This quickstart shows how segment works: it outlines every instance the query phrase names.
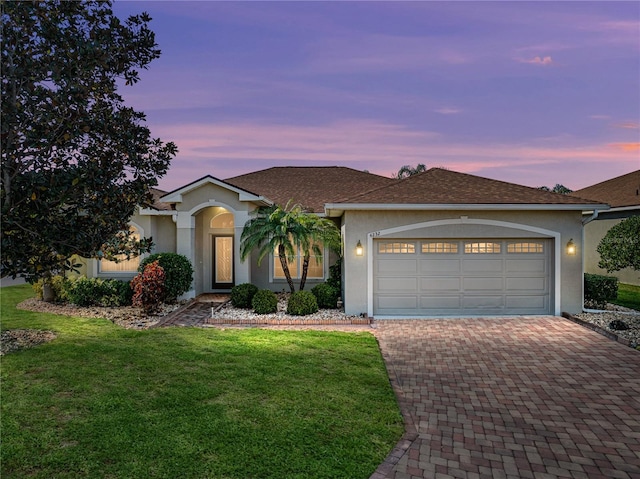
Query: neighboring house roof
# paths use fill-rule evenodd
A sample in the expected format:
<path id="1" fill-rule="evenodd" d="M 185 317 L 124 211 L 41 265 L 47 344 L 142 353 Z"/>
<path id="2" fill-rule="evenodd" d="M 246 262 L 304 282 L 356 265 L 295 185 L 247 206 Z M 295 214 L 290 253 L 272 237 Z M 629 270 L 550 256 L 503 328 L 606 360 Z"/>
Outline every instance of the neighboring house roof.
<path id="1" fill-rule="evenodd" d="M 571 196 L 599 201 L 608 204 L 614 208 L 634 206 L 640 206 L 640 169 L 630 173 L 572 192 Z"/>
<path id="2" fill-rule="evenodd" d="M 299 204 L 305 209 L 311 212 L 323 212 L 325 204 L 353 194 L 355 192 L 365 192 L 398 182 L 397 180 L 345 167 L 334 166 L 330 167 L 274 167 L 224 180 L 230 184 L 261 195 L 284 207 L 291 200 L 293 204 Z"/>
<path id="3" fill-rule="evenodd" d="M 371 191 L 342 198 L 329 206 L 337 209 L 341 205 L 368 205 L 374 207 L 378 205 L 435 205 L 447 206 L 490 205 L 543 206 L 547 207 L 556 205 L 560 208 L 580 209 L 581 206 L 598 207 L 607 207 L 598 202 L 545 191 L 539 189 L 438 168 L 433 168 L 424 172 L 390 184 Z"/>

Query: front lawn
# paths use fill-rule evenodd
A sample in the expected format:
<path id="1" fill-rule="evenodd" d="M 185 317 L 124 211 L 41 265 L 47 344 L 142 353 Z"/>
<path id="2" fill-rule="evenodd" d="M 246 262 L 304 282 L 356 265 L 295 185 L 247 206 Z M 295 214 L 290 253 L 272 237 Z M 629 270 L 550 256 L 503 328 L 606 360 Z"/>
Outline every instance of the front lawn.
<path id="1" fill-rule="evenodd" d="M 176 328 L 127 331 L 105 320 L 75 318 L 16 310 L 14 305 L 32 295 L 28 285 L 0 289 L 2 329 L 23 328 L 53 330 L 58 336 L 53 342 L 2 356 L 1 422 L 2 440 L 0 477 L 11 478 L 252 478 L 369 478 L 403 433 L 402 420 L 375 339 L 369 334 L 294 331 Z"/>
<path id="2" fill-rule="evenodd" d="M 623 283 L 619 283 L 618 288 L 618 295 L 616 300 L 611 301 L 611 303 L 637 310 L 640 310 L 640 286 L 632 285 Z"/>

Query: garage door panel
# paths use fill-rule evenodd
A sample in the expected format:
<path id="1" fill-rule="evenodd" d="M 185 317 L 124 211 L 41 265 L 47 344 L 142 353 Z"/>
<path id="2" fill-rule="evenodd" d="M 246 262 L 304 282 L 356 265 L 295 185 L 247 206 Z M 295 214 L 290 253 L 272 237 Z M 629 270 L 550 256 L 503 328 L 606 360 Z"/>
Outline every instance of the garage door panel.
<path id="1" fill-rule="evenodd" d="M 420 274 L 452 273 L 459 274 L 461 269 L 460 265 L 461 263 L 460 259 L 456 258 L 441 258 L 437 259 L 424 259 L 420 260 Z"/>
<path id="2" fill-rule="evenodd" d="M 461 278 L 457 277 L 431 277 L 429 278 L 421 278 L 420 283 L 420 291 L 449 292 L 460 292 Z"/>
<path id="3" fill-rule="evenodd" d="M 381 292 L 400 291 L 417 291 L 418 278 L 379 278 L 377 282 L 378 286 L 377 290 Z"/>
<path id="4" fill-rule="evenodd" d="M 413 274 L 417 273 L 417 263 L 415 259 L 400 259 L 396 258 L 394 259 L 388 258 L 390 259 L 379 260 L 378 263 L 377 272 L 381 274 L 394 274 L 403 276 L 409 274 Z"/>
<path id="5" fill-rule="evenodd" d="M 463 273 L 483 273 L 492 272 L 501 273 L 503 270 L 503 262 L 502 258 L 492 258 L 485 256 L 483 258 L 477 259 L 464 258 L 462 265 Z"/>
<path id="6" fill-rule="evenodd" d="M 553 299 L 552 241 L 546 239 L 541 247 L 532 248 L 531 244 L 540 244 L 540 240 L 477 239 L 469 238 L 453 241 L 476 242 L 480 245 L 490 243 L 499 245 L 490 249 L 500 253 L 484 252 L 479 248 L 475 253 L 465 252 L 463 248 L 456 254 L 428 246 L 441 240 L 431 238 L 425 241 L 412 239 L 415 249 L 409 252 L 392 252 L 382 244 L 376 244 L 373 249 L 374 258 L 373 299 L 374 315 L 434 316 L 441 315 L 457 316 L 466 315 L 531 314 L 549 314 Z M 375 239 L 374 243 L 384 243 L 388 241 Z"/>
<path id="7" fill-rule="evenodd" d="M 546 297 L 540 296 L 508 296 L 506 302 L 506 306 L 511 309 L 518 310 L 537 310 L 548 307 L 548 301 Z"/>
<path id="8" fill-rule="evenodd" d="M 546 273 L 547 270 L 546 265 L 546 261 L 542 258 L 538 259 L 507 259 L 506 264 L 506 269 L 507 273 Z"/>
<path id="9" fill-rule="evenodd" d="M 547 280 L 543 277 L 539 278 L 531 277 L 524 277 L 520 278 L 506 278 L 506 291 L 528 291 L 531 293 L 543 293 L 547 291 Z"/>
<path id="10" fill-rule="evenodd" d="M 461 303 L 460 298 L 457 294 L 456 296 L 422 296 L 420 299 L 420 308 L 423 310 L 457 310 L 461 308 Z"/>
<path id="11" fill-rule="evenodd" d="M 498 290 L 502 291 L 503 287 L 503 278 L 489 277 L 486 276 L 482 277 L 468 277 L 462 278 L 463 290 L 468 292 L 469 291 L 477 291 Z"/>
<path id="12" fill-rule="evenodd" d="M 379 296 L 377 299 L 378 307 L 384 309 L 390 309 L 399 311 L 402 310 L 418 311 L 418 296 Z"/>
<path id="13" fill-rule="evenodd" d="M 504 295 L 475 295 L 473 296 L 463 296 L 461 303 L 463 308 L 467 310 L 501 309 L 505 306 Z"/>

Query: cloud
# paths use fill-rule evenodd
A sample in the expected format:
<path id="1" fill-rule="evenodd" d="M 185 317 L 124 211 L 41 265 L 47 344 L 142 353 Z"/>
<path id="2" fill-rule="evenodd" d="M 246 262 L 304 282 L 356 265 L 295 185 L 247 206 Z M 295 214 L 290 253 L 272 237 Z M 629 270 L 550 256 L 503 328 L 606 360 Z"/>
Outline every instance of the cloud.
<path id="1" fill-rule="evenodd" d="M 418 71 L 426 67 L 443 66 L 456 66 L 474 62 L 476 59 L 464 52 L 470 48 L 457 44 L 455 48 L 443 40 L 427 36 L 408 36 L 384 34 L 363 34 L 350 32 L 345 34 L 322 39 L 309 46 L 308 71 L 312 73 L 334 74 L 338 73 Z"/>
<path id="2" fill-rule="evenodd" d="M 590 115 L 587 117 L 591 119 L 602 120 L 608 120 L 612 118 L 608 115 L 596 114 L 592 115 Z"/>
<path id="3" fill-rule="evenodd" d="M 341 165 L 388 176 L 403 165 L 423 163 L 430 167 L 443 166 L 459 171 L 493 177 L 531 185 L 558 183 L 569 185 L 591 171 L 594 178 L 602 175 L 601 165 L 606 162 L 609 172 L 636 169 L 640 143 L 580 143 L 574 138 L 559 139 L 555 142 L 499 143 L 462 142 L 433 131 L 422 131 L 403 125 L 360 119 L 351 119 L 316 125 L 297 125 L 249 122 L 165 125 L 154 128 L 153 134 L 174 140 L 181 151 L 172 163 L 171 172 L 161 183 L 162 188 L 173 189 L 209 173 L 222 179 L 273 166 L 296 165 L 302 166 Z M 515 171 L 538 170 L 535 174 L 523 174 L 517 178 Z"/>
<path id="4" fill-rule="evenodd" d="M 441 114 L 448 115 L 457 114 L 462 112 L 462 110 L 458 108 L 452 107 L 441 107 L 443 108 L 434 109 L 433 111 Z"/>
<path id="5" fill-rule="evenodd" d="M 542 57 L 538 56 L 533 57 L 535 58 L 527 59 L 518 59 L 519 62 L 524 63 L 544 66 L 553 64 L 552 56 L 546 56 Z"/>
<path id="6" fill-rule="evenodd" d="M 624 143 L 612 143 L 607 146 L 617 151 L 622 152 L 629 153 L 636 152 L 640 152 L 640 142 L 628 142 Z"/>
<path id="7" fill-rule="evenodd" d="M 640 125 L 638 122 L 630 121 L 627 121 L 619 123 L 612 125 L 617 128 L 628 129 L 640 129 Z"/>

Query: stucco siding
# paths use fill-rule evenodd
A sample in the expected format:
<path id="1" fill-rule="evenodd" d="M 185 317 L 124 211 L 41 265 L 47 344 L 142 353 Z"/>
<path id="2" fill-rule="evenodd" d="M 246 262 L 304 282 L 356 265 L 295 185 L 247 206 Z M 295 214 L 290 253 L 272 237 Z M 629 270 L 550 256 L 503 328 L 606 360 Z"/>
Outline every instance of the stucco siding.
<path id="1" fill-rule="evenodd" d="M 204 184 L 198 188 L 187 193 L 182 196 L 182 202 L 176 204 L 176 210 L 181 211 L 191 211 L 195 208 L 210 206 L 222 206 L 235 211 L 249 211 L 255 207 L 251 204 L 246 202 L 240 201 L 237 193 L 213 184 Z"/>
<path id="2" fill-rule="evenodd" d="M 147 235 L 153 237 L 154 247 L 154 252 L 176 252 L 176 226 L 171 216 L 165 216 L 157 216 L 151 217 L 150 231 Z"/>
<path id="3" fill-rule="evenodd" d="M 267 289 L 276 292 L 289 292 L 290 289 L 286 279 L 280 279 L 272 278 L 274 257 L 271 255 L 264 257 L 259 266 L 257 260 L 257 252 L 254 252 L 246 261 L 250 261 L 251 278 L 250 282 L 260 289 Z M 337 261 L 337 255 L 332 252 L 327 252 L 323 258 L 324 262 L 323 267 L 324 269 L 325 279 L 319 279 L 307 278 L 305 286 L 305 290 L 310 291 L 314 286 L 328 280 L 329 270 L 329 266 L 331 266 Z M 299 288 L 300 279 L 293 279 L 296 292 Z"/>

